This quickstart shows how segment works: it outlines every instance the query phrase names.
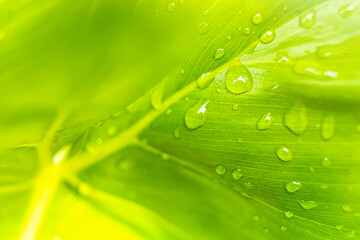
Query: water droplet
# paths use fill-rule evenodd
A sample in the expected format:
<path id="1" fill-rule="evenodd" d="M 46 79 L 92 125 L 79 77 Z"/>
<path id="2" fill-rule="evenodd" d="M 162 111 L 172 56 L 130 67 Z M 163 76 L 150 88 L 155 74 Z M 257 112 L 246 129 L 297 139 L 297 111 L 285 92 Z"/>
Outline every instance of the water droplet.
<path id="1" fill-rule="evenodd" d="M 310 173 L 314 173 L 315 171 L 316 170 L 312 167 L 309 167 L 309 171 Z"/>
<path id="2" fill-rule="evenodd" d="M 187 111 L 185 115 L 185 124 L 188 129 L 195 129 L 200 127 L 203 126 L 207 117 L 207 111 L 206 107 L 209 101 L 203 102 L 202 100 L 195 105 L 189 109 Z"/>
<path id="3" fill-rule="evenodd" d="M 322 120 L 321 129 L 321 135 L 322 139 L 326 140 L 330 139 L 333 135 L 334 131 L 334 128 L 335 122 L 333 114 L 325 114 Z"/>
<path id="4" fill-rule="evenodd" d="M 230 40 L 232 39 L 230 35 L 227 37 L 227 40 L 231 41 Z"/>
<path id="5" fill-rule="evenodd" d="M 163 102 L 162 103 L 163 98 L 162 89 L 157 89 L 154 91 L 153 92 L 150 97 L 150 101 L 152 106 L 155 110 L 158 110 L 162 108 Z"/>
<path id="6" fill-rule="evenodd" d="M 170 2 L 168 5 L 168 8 L 167 8 L 169 12 L 173 12 L 175 9 L 175 3 L 174 2 Z"/>
<path id="7" fill-rule="evenodd" d="M 208 32 L 209 31 L 209 27 L 207 23 L 205 22 L 203 22 L 199 24 L 198 29 L 199 34 L 204 34 Z"/>
<path id="8" fill-rule="evenodd" d="M 238 104 L 234 104 L 232 107 L 233 110 L 236 111 L 239 109 L 239 108 Z"/>
<path id="9" fill-rule="evenodd" d="M 243 32 L 245 35 L 249 35 L 251 32 L 251 31 L 249 27 L 245 27 L 244 29 L 243 27 Z"/>
<path id="10" fill-rule="evenodd" d="M 260 42 L 264 44 L 267 44 L 272 42 L 275 38 L 275 31 L 271 30 L 269 30 L 267 31 L 260 36 Z"/>
<path id="11" fill-rule="evenodd" d="M 247 92 L 251 90 L 253 86 L 253 80 L 252 76 L 250 72 L 246 67 L 239 63 L 231 64 L 226 74 L 225 82 L 226 84 L 227 89 L 232 93 L 237 94 L 241 94 Z"/>
<path id="12" fill-rule="evenodd" d="M 282 145 L 277 149 L 276 153 L 279 159 L 283 161 L 288 161 L 292 160 L 292 151 L 290 149 L 283 145 Z"/>
<path id="13" fill-rule="evenodd" d="M 101 138 L 97 138 L 96 141 L 97 145 L 98 143 L 99 145 L 103 143 L 103 139 Z"/>
<path id="14" fill-rule="evenodd" d="M 244 142 L 243 138 L 239 137 L 235 140 L 238 141 L 236 142 L 240 144 Z"/>
<path id="15" fill-rule="evenodd" d="M 186 97 L 185 100 L 185 102 L 188 102 L 190 98 L 188 97 Z"/>
<path id="16" fill-rule="evenodd" d="M 224 165 L 220 164 L 219 164 L 215 167 L 215 171 L 218 175 L 222 175 L 226 173 L 226 169 Z"/>
<path id="17" fill-rule="evenodd" d="M 172 114 L 172 109 L 168 108 L 170 109 L 167 109 L 166 114 L 168 116 Z"/>
<path id="18" fill-rule="evenodd" d="M 338 76 L 338 72 L 329 69 L 325 66 L 323 66 L 318 63 L 314 62 L 302 61 L 297 61 L 293 66 L 293 70 L 295 74 L 306 76 L 313 78 L 324 79 L 336 79 Z"/>
<path id="19" fill-rule="evenodd" d="M 242 169 L 235 169 L 234 171 L 233 169 L 232 176 L 234 180 L 240 180 L 238 179 L 242 178 L 243 174 L 241 170 Z"/>
<path id="20" fill-rule="evenodd" d="M 63 147 L 54 154 L 53 158 L 53 162 L 55 165 L 59 165 L 68 155 L 70 148 L 70 146 L 65 146 Z"/>
<path id="21" fill-rule="evenodd" d="M 341 53 L 340 52 L 336 45 L 322 45 L 324 46 L 320 46 L 316 47 L 315 52 L 317 57 L 323 59 L 327 59 L 340 56 Z"/>
<path id="22" fill-rule="evenodd" d="M 204 16 L 207 16 L 209 14 L 209 10 L 204 10 L 203 13 Z"/>
<path id="23" fill-rule="evenodd" d="M 315 14 L 315 10 L 311 9 L 299 15 L 299 25 L 301 28 L 308 29 L 315 25 L 316 19 Z"/>
<path id="24" fill-rule="evenodd" d="M 253 24 L 257 24 L 256 25 L 261 23 L 263 21 L 263 17 L 262 14 L 258 13 L 252 16 L 252 20 Z"/>
<path id="25" fill-rule="evenodd" d="M 350 206 L 348 205 L 342 205 L 342 208 L 344 212 L 351 212 L 352 210 Z"/>
<path id="26" fill-rule="evenodd" d="M 180 128 L 177 128 L 175 129 L 173 134 L 175 139 L 180 139 L 181 137 L 180 132 Z"/>
<path id="27" fill-rule="evenodd" d="M 183 69 L 182 70 L 181 68 L 180 73 L 182 76 L 185 72 L 185 70 Z"/>
<path id="28" fill-rule="evenodd" d="M 260 131 L 266 130 L 270 128 L 274 120 L 271 114 L 272 113 L 265 113 L 258 119 L 257 126 L 258 130 L 262 130 Z"/>
<path id="29" fill-rule="evenodd" d="M 261 216 L 257 214 L 253 216 L 253 220 L 256 221 L 260 221 L 261 220 Z"/>
<path id="30" fill-rule="evenodd" d="M 221 89 L 217 89 L 216 93 L 219 94 L 221 93 Z"/>
<path id="31" fill-rule="evenodd" d="M 213 73 L 208 73 L 204 74 L 199 78 L 195 81 L 197 81 L 197 85 L 200 89 L 204 89 L 208 87 L 211 84 L 215 77 Z"/>
<path id="32" fill-rule="evenodd" d="M 336 229 L 339 231 L 342 231 L 343 229 L 343 225 L 336 225 Z"/>
<path id="33" fill-rule="evenodd" d="M 287 231 L 287 227 L 285 226 L 281 226 L 281 231 Z"/>
<path id="34" fill-rule="evenodd" d="M 288 181 L 285 185 L 285 187 L 287 191 L 287 192 L 292 193 L 293 193 L 299 190 L 302 186 L 303 185 L 299 182 L 293 181 L 289 182 Z"/>
<path id="35" fill-rule="evenodd" d="M 326 157 L 323 157 L 325 158 L 321 161 L 321 165 L 324 167 L 328 167 L 332 165 L 331 164 L 330 160 Z"/>
<path id="36" fill-rule="evenodd" d="M 284 125 L 292 132 L 297 135 L 300 135 L 306 130 L 308 123 L 307 115 L 305 106 L 302 103 L 298 102 L 290 109 L 285 113 L 284 120 Z"/>
<path id="37" fill-rule="evenodd" d="M 223 58 L 224 54 L 225 54 L 224 50 L 220 48 L 219 50 L 218 48 L 214 54 L 214 56 L 213 56 L 215 60 L 219 60 L 219 59 Z"/>
<path id="38" fill-rule="evenodd" d="M 299 203 L 299 205 L 303 208 L 307 210 L 312 209 L 318 206 L 319 205 L 315 202 L 313 201 L 309 201 L 301 200 L 297 202 Z"/>
<path id="39" fill-rule="evenodd" d="M 294 214 L 292 213 L 294 212 L 288 211 L 287 211 L 284 213 L 285 217 L 290 218 L 292 218 Z"/>
<path id="40" fill-rule="evenodd" d="M 243 184 L 245 188 L 250 189 L 254 189 L 255 187 L 255 185 L 251 182 L 244 182 Z"/>
<path id="41" fill-rule="evenodd" d="M 275 58 L 277 62 L 281 63 L 288 62 L 289 62 L 290 58 L 288 54 L 289 53 L 287 53 L 283 51 L 278 51 L 280 52 L 277 52 L 276 58 Z"/>
<path id="42" fill-rule="evenodd" d="M 356 7 L 356 3 L 347 3 L 349 4 L 345 4 L 341 6 L 338 10 L 338 14 L 343 18 L 347 18 L 352 15 Z"/>

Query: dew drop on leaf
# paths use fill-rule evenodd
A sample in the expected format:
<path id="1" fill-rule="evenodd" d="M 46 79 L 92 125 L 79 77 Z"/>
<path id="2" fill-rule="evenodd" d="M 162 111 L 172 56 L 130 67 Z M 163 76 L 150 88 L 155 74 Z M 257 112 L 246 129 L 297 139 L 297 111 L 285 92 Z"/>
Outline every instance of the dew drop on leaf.
<path id="1" fill-rule="evenodd" d="M 234 104 L 232 107 L 233 110 L 236 111 L 239 109 L 239 108 L 238 104 Z"/>
<path id="2" fill-rule="evenodd" d="M 266 130 L 270 128 L 274 120 L 271 114 L 272 113 L 265 113 L 258 119 L 257 126 L 258 130 L 262 130 L 260 131 Z"/>
<path id="3" fill-rule="evenodd" d="M 203 102 L 202 100 L 195 105 L 193 107 L 189 108 L 185 114 L 185 124 L 188 129 L 195 129 L 200 127 L 203 126 L 207 117 L 207 110 L 206 108 L 209 101 Z"/>
<path id="4" fill-rule="evenodd" d="M 251 31 L 249 27 L 245 27 L 244 29 L 243 27 L 243 32 L 245 35 L 249 35 L 251 32 Z"/>
<path id="5" fill-rule="evenodd" d="M 175 3 L 173 2 L 171 2 L 169 3 L 167 8 L 169 12 L 173 12 L 175 9 Z"/>
<path id="6" fill-rule="evenodd" d="M 258 25 L 256 24 L 260 24 L 263 20 L 263 17 L 261 13 L 258 13 L 252 16 L 252 23 Z"/>
<path id="7" fill-rule="evenodd" d="M 260 36 L 260 41 L 261 43 L 266 44 L 271 43 L 275 38 L 275 31 L 271 30 L 269 30 L 265 32 Z"/>
<path id="8" fill-rule="evenodd" d="M 343 5 L 338 9 L 338 13 L 341 17 L 345 19 L 346 18 L 350 17 L 352 15 L 356 8 L 356 3 L 349 3 L 344 5 Z"/>
<path id="9" fill-rule="evenodd" d="M 343 225 L 336 225 L 336 229 L 339 231 L 342 231 L 343 229 Z"/>
<path id="10" fill-rule="evenodd" d="M 203 13 L 204 16 L 206 16 L 210 13 L 209 12 L 208 10 L 204 10 Z"/>
<path id="11" fill-rule="evenodd" d="M 335 45 L 322 45 L 324 46 L 320 46 L 316 47 L 315 52 L 316 56 L 321 59 L 327 59 L 335 57 L 340 56 L 340 53 L 338 49 Z"/>
<path id="12" fill-rule="evenodd" d="M 209 27 L 207 23 L 205 22 L 203 22 L 199 24 L 198 29 L 199 34 L 204 34 L 208 32 L 209 31 Z"/>
<path id="13" fill-rule="evenodd" d="M 314 173 L 315 171 L 316 170 L 312 167 L 309 167 L 309 171 L 310 173 Z"/>
<path id="14" fill-rule="evenodd" d="M 284 213 L 285 217 L 290 218 L 292 218 L 294 214 L 292 213 L 294 212 L 288 211 L 287 211 Z"/>
<path id="15" fill-rule="evenodd" d="M 315 12 L 315 10 L 311 9 L 299 15 L 299 25 L 301 28 L 308 29 L 315 25 L 316 21 Z"/>
<path id="16" fill-rule="evenodd" d="M 236 139 L 236 142 L 240 144 L 244 142 L 243 138 L 239 137 Z"/>
<path id="17" fill-rule="evenodd" d="M 180 139 L 181 137 L 180 132 L 180 128 L 176 128 L 173 133 L 175 139 Z"/>
<path id="18" fill-rule="evenodd" d="M 215 77 L 213 73 L 210 72 L 210 73 L 203 74 L 201 77 L 196 80 L 197 81 L 197 85 L 200 89 L 204 89 L 208 87 L 211 84 Z"/>
<path id="19" fill-rule="evenodd" d="M 232 93 L 237 94 L 241 94 L 247 92 L 251 90 L 253 86 L 253 80 L 252 76 L 250 72 L 246 67 L 239 63 L 236 63 L 232 65 L 231 64 L 226 74 L 225 81 L 226 86 L 228 90 Z"/>
<path id="20" fill-rule="evenodd" d="M 301 200 L 297 202 L 299 203 L 299 204 L 302 208 L 307 210 L 312 209 L 318 206 L 319 205 L 315 202 L 313 201 L 309 201 Z"/>
<path id="21" fill-rule="evenodd" d="M 281 231 L 285 232 L 286 230 L 287 232 L 287 227 L 285 226 L 281 226 Z"/>
<path id="22" fill-rule="evenodd" d="M 284 116 L 284 125 L 292 132 L 297 135 L 301 135 L 306 129 L 308 125 L 308 121 L 307 114 L 305 106 L 301 103 L 297 102 L 294 106 L 287 111 Z"/>
<path id="23" fill-rule="evenodd" d="M 225 54 L 224 49 L 220 48 L 221 49 L 218 49 L 215 51 L 214 56 L 213 56 L 215 60 L 219 60 L 219 59 L 223 58 L 224 54 Z"/>
<path id="24" fill-rule="evenodd" d="M 335 122 L 333 114 L 325 114 L 322 120 L 321 127 L 321 136 L 323 140 L 327 140 L 331 138 L 333 136 L 334 130 Z"/>
<path id="25" fill-rule="evenodd" d="M 292 151 L 287 147 L 283 145 L 282 145 L 277 149 L 276 154 L 280 160 L 285 161 L 291 161 L 293 156 L 292 155 Z"/>
<path id="26" fill-rule="evenodd" d="M 163 97 L 162 90 L 161 89 L 157 89 L 155 90 L 154 90 L 150 97 L 151 106 L 156 110 L 158 110 L 162 108 L 163 103 L 162 100 L 163 102 Z"/>
<path id="27" fill-rule="evenodd" d="M 330 160 L 326 157 L 325 156 L 321 162 L 321 164 L 323 167 L 327 167 L 331 166 L 331 164 Z"/>
<path id="28" fill-rule="evenodd" d="M 232 176 L 234 180 L 240 180 L 238 179 L 242 178 L 243 174 L 241 170 L 242 169 L 235 169 L 234 171 L 233 169 Z"/>
<path id="29" fill-rule="evenodd" d="M 303 185 L 299 182 L 293 181 L 289 182 L 288 181 L 285 185 L 285 187 L 287 191 L 287 192 L 292 193 L 293 193 L 299 190 L 302 186 Z"/>
<path id="30" fill-rule="evenodd" d="M 215 170 L 216 174 L 221 175 L 225 174 L 226 173 L 226 169 L 224 165 L 220 164 L 218 164 L 215 168 Z"/>
<path id="31" fill-rule="evenodd" d="M 352 210 L 350 206 L 345 204 L 341 206 L 343 207 L 342 208 L 344 212 L 351 212 Z"/>
<path id="32" fill-rule="evenodd" d="M 97 138 L 96 141 L 97 144 L 101 145 L 103 143 L 103 139 L 101 138 Z"/>
<path id="33" fill-rule="evenodd" d="M 289 62 L 290 58 L 288 54 L 287 53 L 283 51 L 279 51 L 278 53 L 277 51 L 277 54 L 275 58 L 276 61 L 280 63 Z"/>
<path id="34" fill-rule="evenodd" d="M 181 69 L 180 72 L 181 76 L 182 75 L 185 73 L 185 69 Z"/>
<path id="35" fill-rule="evenodd" d="M 253 220 L 256 221 L 260 221 L 261 220 L 261 216 L 257 214 L 253 216 Z"/>

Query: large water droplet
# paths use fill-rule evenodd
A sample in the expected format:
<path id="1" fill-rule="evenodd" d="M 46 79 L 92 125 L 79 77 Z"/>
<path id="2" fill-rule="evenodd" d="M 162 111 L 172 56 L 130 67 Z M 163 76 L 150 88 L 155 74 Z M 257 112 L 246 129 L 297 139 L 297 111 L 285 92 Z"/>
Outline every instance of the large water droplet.
<path id="1" fill-rule="evenodd" d="M 240 170 L 242 169 L 236 169 L 232 172 L 232 176 L 234 180 L 239 180 L 243 175 L 242 171 Z"/>
<path id="2" fill-rule="evenodd" d="M 293 156 L 292 153 L 292 151 L 287 147 L 283 145 L 282 145 L 277 149 L 276 153 L 279 159 L 283 161 L 291 161 Z"/>
<path id="3" fill-rule="evenodd" d="M 225 82 L 226 84 L 227 89 L 232 93 L 237 94 L 241 94 L 247 92 L 251 90 L 253 86 L 253 81 L 252 76 L 250 72 L 246 67 L 239 63 L 231 64 L 226 74 Z"/>
<path id="4" fill-rule="evenodd" d="M 315 25 L 316 21 L 315 12 L 315 10 L 311 9 L 299 15 L 299 25 L 301 28 L 308 29 Z"/>
<path id="5" fill-rule="evenodd" d="M 252 16 L 252 20 L 253 24 L 257 24 L 256 25 L 261 23 L 263 21 L 263 17 L 261 13 L 258 13 Z"/>
<path id="6" fill-rule="evenodd" d="M 163 96 L 162 91 L 161 89 L 157 89 L 151 94 L 150 99 L 151 104 L 154 109 L 158 110 L 162 108 L 163 100 Z"/>
<path id="7" fill-rule="evenodd" d="M 209 31 L 209 27 L 207 23 L 205 22 L 203 22 L 199 24 L 198 29 L 199 34 L 204 34 L 208 32 Z"/>
<path id="8" fill-rule="evenodd" d="M 210 72 L 210 73 L 203 74 L 200 78 L 197 79 L 197 85 L 200 89 L 204 89 L 208 87 L 212 82 L 214 80 L 215 76 L 214 74 Z"/>
<path id="9" fill-rule="evenodd" d="M 218 175 L 222 175 L 226 173 L 226 167 L 224 165 L 220 164 L 219 164 L 215 167 L 215 171 Z"/>
<path id="10" fill-rule="evenodd" d="M 188 129 L 195 129 L 200 127 L 203 126 L 207 117 L 207 110 L 206 108 L 209 101 L 203 102 L 202 100 L 195 105 L 189 109 L 187 111 L 185 115 L 185 124 Z"/>
<path id="11" fill-rule="evenodd" d="M 303 208 L 307 210 L 312 209 L 318 206 L 319 205 L 315 202 L 313 201 L 309 201 L 301 200 L 297 202 L 299 203 L 299 205 Z"/>
<path id="12" fill-rule="evenodd" d="M 301 135 L 306 129 L 308 125 L 308 122 L 306 110 L 305 106 L 302 103 L 298 102 L 290 109 L 285 113 L 284 120 L 284 125 L 291 131 L 295 134 L 297 135 Z"/>
<path id="13" fill-rule="evenodd" d="M 224 54 L 225 54 L 224 49 L 220 49 L 222 48 L 219 49 L 218 48 L 214 54 L 214 56 L 213 56 L 215 60 L 219 60 L 219 59 L 223 58 Z"/>
<path id="14" fill-rule="evenodd" d="M 269 30 L 265 32 L 260 36 L 260 42 L 264 44 L 267 44 L 271 42 L 275 39 L 275 31 L 271 30 Z"/>
<path id="15" fill-rule="evenodd" d="M 286 190 L 290 193 L 293 193 L 299 190 L 302 186 L 303 185 L 299 182 L 293 181 L 289 182 L 288 181 L 285 185 Z"/>
<path id="16" fill-rule="evenodd" d="M 356 3 L 349 3 L 344 5 L 343 5 L 338 9 L 338 13 L 341 17 L 345 19 L 346 18 L 347 18 L 352 15 L 356 7 Z"/>
<path id="17" fill-rule="evenodd" d="M 292 213 L 294 212 L 288 211 L 287 211 L 284 213 L 285 217 L 290 218 L 292 218 L 294 214 Z"/>
<path id="18" fill-rule="evenodd" d="M 269 129 L 271 126 L 274 120 L 271 114 L 272 113 L 264 113 L 259 119 L 257 123 L 257 128 L 262 131 L 265 130 Z"/>
<path id="19" fill-rule="evenodd" d="M 335 122 L 333 114 L 325 114 L 322 120 L 321 129 L 321 135 L 322 139 L 326 140 L 330 139 L 333 135 L 334 131 Z"/>

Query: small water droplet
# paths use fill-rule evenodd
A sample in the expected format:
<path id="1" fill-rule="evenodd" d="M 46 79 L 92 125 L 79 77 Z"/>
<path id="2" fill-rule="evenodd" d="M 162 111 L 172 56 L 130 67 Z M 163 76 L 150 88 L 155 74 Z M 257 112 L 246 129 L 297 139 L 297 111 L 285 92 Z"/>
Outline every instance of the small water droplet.
<path id="1" fill-rule="evenodd" d="M 167 109 L 166 114 L 168 116 L 170 116 L 172 113 L 172 109 L 168 108 L 170 109 Z"/>
<path id="2" fill-rule="evenodd" d="M 209 14 L 209 10 L 204 10 L 203 13 L 204 16 L 207 16 Z"/>
<path id="3" fill-rule="evenodd" d="M 182 75 L 185 73 L 185 69 L 181 69 L 180 72 L 181 76 Z"/>
<path id="4" fill-rule="evenodd" d="M 323 167 L 327 167 L 331 166 L 331 164 L 330 160 L 326 157 L 325 156 L 321 162 L 321 164 Z"/>
<path id="5" fill-rule="evenodd" d="M 287 227 L 285 226 L 281 226 L 281 231 L 285 232 L 286 230 L 287 232 Z"/>
<path id="6" fill-rule="evenodd" d="M 322 45 L 324 46 L 320 46 L 316 47 L 315 52 L 316 56 L 319 58 L 323 59 L 327 59 L 337 57 L 341 55 L 340 51 L 339 50 L 336 45 Z"/>
<path id="7" fill-rule="evenodd" d="M 266 130 L 270 128 L 274 120 L 271 114 L 272 113 L 265 113 L 258 119 L 257 126 L 258 130 L 262 130 L 260 131 Z"/>
<path id="8" fill-rule="evenodd" d="M 230 40 L 232 39 L 230 35 L 227 37 L 227 40 L 231 41 Z"/>
<path id="9" fill-rule="evenodd" d="M 276 58 L 275 58 L 277 62 L 281 63 L 288 62 L 289 62 L 290 58 L 288 54 L 289 53 L 287 53 L 283 51 L 278 51 L 280 52 L 277 52 Z"/>
<path id="10" fill-rule="evenodd" d="M 101 138 L 97 138 L 96 141 L 97 145 L 98 143 L 99 145 L 103 143 L 103 139 Z"/>
<path id="11" fill-rule="evenodd" d="M 282 145 L 277 149 L 276 154 L 280 160 L 285 161 L 291 161 L 292 159 L 292 151 L 287 147 L 283 145 Z"/>
<path id="12" fill-rule="evenodd" d="M 215 172 L 219 175 L 224 175 L 226 172 L 226 167 L 224 165 L 220 164 L 218 164 L 215 168 Z"/>
<path id="13" fill-rule="evenodd" d="M 297 202 L 299 203 L 299 205 L 304 209 L 309 210 L 314 208 L 318 206 L 319 205 L 315 202 L 313 201 L 309 201 L 301 200 Z"/>
<path id="14" fill-rule="evenodd" d="M 189 97 L 185 97 L 185 102 L 188 102 L 190 98 Z"/>
<path id="15" fill-rule="evenodd" d="M 288 211 L 287 211 L 284 213 L 285 217 L 290 218 L 292 218 L 294 214 L 292 213 L 294 212 Z"/>
<path id="16" fill-rule="evenodd" d="M 336 229 L 339 231 L 342 231 L 343 229 L 343 225 L 336 225 Z"/>
<path id="17" fill-rule="evenodd" d="M 207 117 L 207 110 L 206 108 L 209 101 L 203 102 L 202 100 L 195 105 L 189 109 L 187 111 L 185 115 L 185 124 L 188 129 L 195 129 L 200 127 L 203 126 Z"/>
<path id="18" fill-rule="evenodd" d="M 256 221 L 260 221 L 261 220 L 261 216 L 257 214 L 253 216 L 253 220 Z"/>
<path id="19" fill-rule="evenodd" d="M 322 120 L 321 127 L 321 136 L 323 140 L 327 140 L 331 138 L 333 136 L 334 130 L 335 122 L 333 114 L 325 114 Z"/>
<path id="20" fill-rule="evenodd" d="M 220 48 L 219 50 L 218 48 L 214 54 L 214 56 L 213 56 L 215 60 L 219 60 L 219 59 L 223 58 L 224 54 L 225 54 L 224 49 Z"/>
<path id="21" fill-rule="evenodd" d="M 314 173 L 315 171 L 316 170 L 312 167 L 309 167 L 309 171 L 310 173 Z"/>
<path id="22" fill-rule="evenodd" d="M 341 17 L 345 19 L 346 18 L 350 17 L 352 15 L 356 8 L 356 3 L 348 3 L 343 5 L 338 9 L 338 13 Z"/>
<path id="23" fill-rule="evenodd" d="M 243 138 L 239 137 L 236 139 L 236 142 L 240 144 L 244 142 Z"/>
<path id="24" fill-rule="evenodd" d="M 236 111 L 239 109 L 239 108 L 238 104 L 234 104 L 232 107 L 233 110 Z"/>
<path id="25" fill-rule="evenodd" d="M 302 186 L 303 185 L 299 182 L 293 181 L 289 182 L 288 181 L 285 185 L 285 187 L 287 191 L 287 192 L 292 193 L 293 193 L 299 190 Z"/>
<path id="26" fill-rule="evenodd" d="M 275 38 L 275 31 L 271 30 L 269 30 L 265 32 L 260 36 L 260 41 L 261 43 L 266 44 L 271 43 Z"/>
<path id="27" fill-rule="evenodd" d="M 233 169 L 232 176 L 234 180 L 240 180 L 238 179 L 242 178 L 243 174 L 241 170 L 242 169 L 235 169 L 234 171 Z"/>
<path id="28" fill-rule="evenodd" d="M 308 29 L 315 25 L 316 21 L 315 12 L 315 10 L 311 9 L 299 15 L 299 25 L 301 28 Z"/>
<path id="29" fill-rule="evenodd" d="M 209 30 L 209 25 L 205 22 L 203 22 L 199 24 L 198 29 L 199 34 L 204 34 L 208 32 Z"/>
<path id="30" fill-rule="evenodd" d="M 251 29 L 249 27 L 245 27 L 244 29 L 243 27 L 243 32 L 246 36 L 250 34 L 251 33 Z"/>
<path id="31" fill-rule="evenodd" d="M 253 80 L 252 76 L 250 72 L 246 67 L 239 63 L 231 64 L 226 74 L 225 81 L 227 89 L 232 93 L 237 94 L 241 94 L 247 92 L 251 90 L 253 86 Z"/>
<path id="32" fill-rule="evenodd" d="M 257 24 L 256 25 L 261 23 L 263 21 L 263 17 L 261 13 L 258 13 L 252 16 L 252 20 L 253 24 Z"/>
<path id="33" fill-rule="evenodd" d="M 180 132 L 180 128 L 177 128 L 175 129 L 173 134 L 175 139 L 180 139 L 181 137 Z"/>
<path id="34" fill-rule="evenodd" d="M 351 212 L 352 210 L 350 206 L 345 204 L 341 206 L 343 207 L 342 208 L 344 212 Z"/>
<path id="35" fill-rule="evenodd" d="M 255 187 L 255 185 L 251 182 L 244 182 L 243 184 L 245 188 L 250 189 L 254 189 Z"/>
<path id="36" fill-rule="evenodd" d="M 221 89 L 217 89 L 216 93 L 219 94 L 221 93 Z"/>
<path id="37" fill-rule="evenodd" d="M 284 125 L 292 132 L 297 135 L 301 135 L 306 129 L 308 125 L 308 122 L 306 110 L 305 106 L 302 103 L 298 102 L 290 109 L 285 113 L 284 120 Z"/>
<path id="38" fill-rule="evenodd" d="M 170 2 L 168 5 L 168 8 L 167 8 L 169 12 L 173 12 L 175 9 L 175 3 L 174 2 Z"/>
<path id="39" fill-rule="evenodd" d="M 211 84 L 215 77 L 213 73 L 210 72 L 210 73 L 203 74 L 201 77 L 196 80 L 197 81 L 197 85 L 200 89 L 204 89 L 208 87 Z"/>
<path id="40" fill-rule="evenodd" d="M 163 102 L 163 97 L 162 90 L 161 89 L 157 89 L 155 90 L 154 90 L 150 97 L 151 106 L 156 110 L 158 110 L 162 108 L 163 103 L 162 100 Z"/>

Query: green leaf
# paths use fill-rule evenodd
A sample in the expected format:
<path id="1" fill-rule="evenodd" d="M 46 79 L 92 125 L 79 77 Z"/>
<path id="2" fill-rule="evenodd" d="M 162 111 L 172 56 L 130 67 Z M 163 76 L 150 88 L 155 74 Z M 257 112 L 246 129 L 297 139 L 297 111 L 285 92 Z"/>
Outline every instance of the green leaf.
<path id="1" fill-rule="evenodd" d="M 7 219 L 1 220 L 0 239 L 329 239 L 357 239 L 360 233 L 360 169 L 358 161 L 360 156 L 360 72 L 358 68 L 360 45 L 360 15 L 357 7 L 358 1 L 343 3 L 336 1 L 273 1 L 269 0 L 247 1 L 162 1 L 142 0 L 138 2 L 98 1 L 17 1 L 0 3 L 9 11 L 2 22 L 3 34 L 0 63 L 2 88 L 0 114 L 4 117 L 0 125 L 2 152 L 0 156 L 0 212 Z"/>

